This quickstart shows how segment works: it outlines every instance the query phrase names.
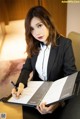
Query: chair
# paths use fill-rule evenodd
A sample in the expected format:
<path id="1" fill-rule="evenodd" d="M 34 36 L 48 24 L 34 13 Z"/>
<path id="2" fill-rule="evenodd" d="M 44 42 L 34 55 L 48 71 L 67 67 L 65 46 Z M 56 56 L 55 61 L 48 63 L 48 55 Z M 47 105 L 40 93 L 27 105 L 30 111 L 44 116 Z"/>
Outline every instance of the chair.
<path id="1" fill-rule="evenodd" d="M 74 32 L 70 32 L 68 35 L 68 39 L 69 37 L 72 41 L 72 44 L 75 58 L 75 63 L 78 71 L 80 71 L 80 33 Z"/>

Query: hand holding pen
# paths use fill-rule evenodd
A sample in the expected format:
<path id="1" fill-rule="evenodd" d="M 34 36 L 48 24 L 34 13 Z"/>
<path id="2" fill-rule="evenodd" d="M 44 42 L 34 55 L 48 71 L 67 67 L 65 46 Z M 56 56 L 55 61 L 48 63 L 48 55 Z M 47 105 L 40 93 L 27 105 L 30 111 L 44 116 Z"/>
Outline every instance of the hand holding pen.
<path id="1" fill-rule="evenodd" d="M 19 86 L 17 88 L 13 81 L 11 81 L 11 83 L 14 87 L 12 90 L 12 96 L 18 98 L 19 98 L 22 93 L 24 88 L 24 84 L 23 83 L 19 83 Z"/>

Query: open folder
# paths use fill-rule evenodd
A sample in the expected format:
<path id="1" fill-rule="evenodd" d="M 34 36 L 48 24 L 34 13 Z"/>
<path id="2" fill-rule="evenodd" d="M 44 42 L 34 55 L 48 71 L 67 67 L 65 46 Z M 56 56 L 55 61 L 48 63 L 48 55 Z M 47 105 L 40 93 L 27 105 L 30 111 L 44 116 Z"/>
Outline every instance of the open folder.
<path id="1" fill-rule="evenodd" d="M 7 97 L 5 101 L 9 103 L 19 104 L 29 106 L 34 106 L 38 105 L 43 102 L 46 102 L 46 105 L 50 105 L 54 103 L 68 99 L 76 94 L 77 96 L 80 92 L 80 72 L 77 72 L 73 74 L 60 79 L 53 82 L 51 81 L 29 81 L 28 83 L 28 87 L 27 87 L 24 89 L 22 94 L 19 99 L 13 98 L 15 97 L 9 96 L 8 99 Z"/>

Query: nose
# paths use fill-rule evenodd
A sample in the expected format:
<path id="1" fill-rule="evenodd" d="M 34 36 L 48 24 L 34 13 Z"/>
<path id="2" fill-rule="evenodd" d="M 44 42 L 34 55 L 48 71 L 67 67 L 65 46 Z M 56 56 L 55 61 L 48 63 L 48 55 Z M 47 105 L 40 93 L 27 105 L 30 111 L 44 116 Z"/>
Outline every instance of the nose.
<path id="1" fill-rule="evenodd" d="M 36 36 L 39 36 L 40 35 L 40 31 L 41 30 L 37 29 L 35 31 Z"/>

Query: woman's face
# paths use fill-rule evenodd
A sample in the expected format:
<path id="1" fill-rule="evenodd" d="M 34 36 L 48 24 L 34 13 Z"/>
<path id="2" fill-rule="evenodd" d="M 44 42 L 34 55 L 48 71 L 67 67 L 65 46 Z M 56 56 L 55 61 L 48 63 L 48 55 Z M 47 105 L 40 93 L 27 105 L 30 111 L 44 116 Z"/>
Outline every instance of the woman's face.
<path id="1" fill-rule="evenodd" d="M 39 18 L 35 17 L 33 17 L 31 21 L 30 28 L 31 26 L 31 33 L 33 37 L 39 41 L 46 43 L 46 41 L 49 35 L 49 30 L 42 22 Z"/>

